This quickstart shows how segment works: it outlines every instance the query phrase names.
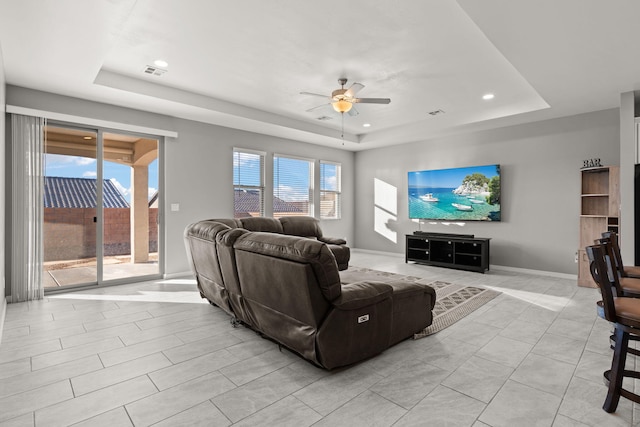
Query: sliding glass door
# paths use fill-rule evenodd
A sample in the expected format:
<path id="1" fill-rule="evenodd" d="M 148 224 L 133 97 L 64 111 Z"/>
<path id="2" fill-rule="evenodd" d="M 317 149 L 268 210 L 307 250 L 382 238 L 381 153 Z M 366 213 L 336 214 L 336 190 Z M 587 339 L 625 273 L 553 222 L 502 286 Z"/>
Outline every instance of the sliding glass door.
<path id="1" fill-rule="evenodd" d="M 103 257 L 103 280 L 110 280 L 159 274 L 158 249 L 158 140 L 105 132 L 103 136 L 103 159 L 102 163 L 103 181 L 103 222 L 104 226 L 102 247 Z"/>
<path id="2" fill-rule="evenodd" d="M 158 225 L 159 187 L 158 170 L 159 140 L 155 138 L 50 124 L 45 129 L 44 223 L 43 229 L 44 257 L 44 290 L 73 286 L 98 285 L 104 283 L 125 282 L 134 278 L 155 277 L 161 273 L 158 255 L 160 233 Z"/>

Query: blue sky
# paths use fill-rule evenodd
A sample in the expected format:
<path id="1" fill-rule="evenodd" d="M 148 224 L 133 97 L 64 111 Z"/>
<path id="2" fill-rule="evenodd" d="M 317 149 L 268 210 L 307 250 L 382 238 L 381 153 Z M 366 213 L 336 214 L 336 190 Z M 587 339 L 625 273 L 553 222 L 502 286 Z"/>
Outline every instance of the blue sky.
<path id="1" fill-rule="evenodd" d="M 454 188 L 458 187 L 466 176 L 475 173 L 481 173 L 490 179 L 497 175 L 497 165 L 482 166 L 458 168 L 434 170 L 414 171 L 408 173 L 408 187 L 443 188 Z"/>
<path id="2" fill-rule="evenodd" d="M 91 178 L 95 179 L 97 175 L 97 166 L 96 159 L 82 157 L 52 154 L 45 154 L 45 175 L 55 177 Z M 111 180 L 123 195 L 128 202 L 130 202 L 131 194 L 131 167 L 112 162 L 105 161 L 103 168 L 103 178 Z M 149 166 L 149 198 L 158 190 L 158 162 L 156 158 Z"/>

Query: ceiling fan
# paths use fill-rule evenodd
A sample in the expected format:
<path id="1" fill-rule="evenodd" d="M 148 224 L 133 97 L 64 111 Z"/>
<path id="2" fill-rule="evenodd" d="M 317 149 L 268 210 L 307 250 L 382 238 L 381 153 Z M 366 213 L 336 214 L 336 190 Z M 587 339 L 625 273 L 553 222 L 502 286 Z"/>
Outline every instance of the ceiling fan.
<path id="1" fill-rule="evenodd" d="M 365 86 L 360 83 L 354 83 L 347 89 L 343 88 L 347 82 L 347 78 L 341 78 L 337 80 L 342 87 L 333 91 L 330 96 L 307 92 L 300 92 L 300 94 L 309 95 L 327 98 L 335 111 L 342 114 L 347 113 L 352 116 L 358 115 L 357 109 L 353 108 L 353 104 L 357 103 L 390 104 L 390 98 L 356 98 L 355 95 Z M 307 110 L 309 112 L 328 104 L 323 104 Z"/>

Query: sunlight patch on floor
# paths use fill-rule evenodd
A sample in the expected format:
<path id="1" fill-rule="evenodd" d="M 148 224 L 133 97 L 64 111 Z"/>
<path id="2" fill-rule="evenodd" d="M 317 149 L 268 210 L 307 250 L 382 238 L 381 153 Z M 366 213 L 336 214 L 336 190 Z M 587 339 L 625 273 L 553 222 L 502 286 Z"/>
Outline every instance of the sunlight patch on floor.
<path id="1" fill-rule="evenodd" d="M 120 289 L 125 293 L 113 294 L 91 293 L 87 291 L 72 292 L 61 294 L 48 295 L 47 298 L 51 299 L 92 300 L 115 301 L 152 302 L 183 303 L 198 304 L 207 303 L 207 300 L 202 299 L 196 287 L 196 283 L 195 279 L 169 279 L 167 280 L 155 281 L 151 283 L 131 289 L 131 294 L 127 294 L 125 288 L 130 285 L 124 285 L 124 290 L 121 286 Z M 185 290 L 185 286 L 193 287 L 193 289 Z M 176 289 L 171 289 L 171 286 L 176 286 Z"/>
<path id="2" fill-rule="evenodd" d="M 572 298 L 549 295 L 526 291 L 505 288 L 497 287 L 489 287 L 491 288 L 500 291 L 504 294 L 551 311 L 558 312 L 565 308 Z"/>

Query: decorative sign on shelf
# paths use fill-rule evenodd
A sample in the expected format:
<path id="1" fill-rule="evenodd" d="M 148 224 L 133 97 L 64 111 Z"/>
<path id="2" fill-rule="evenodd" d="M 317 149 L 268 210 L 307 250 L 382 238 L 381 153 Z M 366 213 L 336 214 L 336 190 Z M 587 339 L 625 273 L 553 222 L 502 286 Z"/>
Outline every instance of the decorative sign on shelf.
<path id="1" fill-rule="evenodd" d="M 583 160 L 583 165 L 581 169 L 589 168 L 602 167 L 601 160 L 600 158 L 595 158 L 591 159 Z"/>

